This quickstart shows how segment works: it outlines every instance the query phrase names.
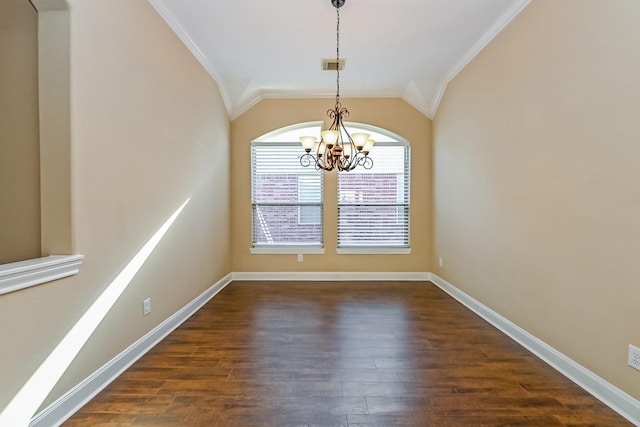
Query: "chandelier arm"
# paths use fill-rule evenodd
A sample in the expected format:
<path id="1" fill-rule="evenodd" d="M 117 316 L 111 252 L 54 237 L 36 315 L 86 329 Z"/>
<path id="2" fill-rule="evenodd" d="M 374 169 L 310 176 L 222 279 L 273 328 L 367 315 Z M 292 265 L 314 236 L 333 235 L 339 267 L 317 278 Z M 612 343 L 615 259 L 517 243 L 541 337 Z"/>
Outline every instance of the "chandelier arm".
<path id="1" fill-rule="evenodd" d="M 345 165 L 345 171 L 350 171 L 354 169 L 357 165 L 357 160 L 356 156 L 351 156 L 347 161 Z"/>
<path id="2" fill-rule="evenodd" d="M 311 164 L 316 162 L 316 159 L 312 154 L 308 153 L 304 153 L 300 158 L 300 162 L 301 166 L 305 167 L 309 167 Z"/>
<path id="3" fill-rule="evenodd" d="M 367 170 L 372 168 L 373 166 L 373 161 L 368 155 L 364 154 L 361 152 L 359 152 L 356 157 L 357 157 L 357 166 L 361 166 Z"/>
<path id="4" fill-rule="evenodd" d="M 319 168 L 326 171 L 330 171 L 334 169 L 334 166 L 330 160 L 326 157 L 325 157 L 319 167 L 321 167 Z"/>
<path id="5" fill-rule="evenodd" d="M 334 168 L 333 163 L 331 157 L 331 152 L 327 149 L 323 155 L 320 155 L 320 144 L 318 147 L 318 153 L 316 165 L 316 170 L 321 170 L 330 171 Z"/>
<path id="6" fill-rule="evenodd" d="M 365 155 L 364 161 L 362 166 L 366 169 L 368 170 L 372 168 L 374 164 L 373 160 L 370 157 L 366 156 Z"/>
<path id="7" fill-rule="evenodd" d="M 354 160 L 358 151 L 352 137 L 347 130 L 342 120 L 340 120 L 341 131 L 344 131 L 344 135 L 348 136 L 347 137 L 347 141 L 343 141 L 343 146 L 347 143 L 350 145 L 350 152 L 351 156 L 349 164 L 353 163 L 353 158 Z M 342 110 L 345 113 L 340 115 L 348 118 L 349 114 L 347 109 L 343 107 Z"/>
<path id="8" fill-rule="evenodd" d="M 328 115 L 332 120 L 332 124 L 330 125 L 329 130 L 339 130 L 338 125 L 341 120 L 341 114 L 339 110 L 337 105 L 336 104 L 336 108 L 332 110 L 329 110 Z"/>

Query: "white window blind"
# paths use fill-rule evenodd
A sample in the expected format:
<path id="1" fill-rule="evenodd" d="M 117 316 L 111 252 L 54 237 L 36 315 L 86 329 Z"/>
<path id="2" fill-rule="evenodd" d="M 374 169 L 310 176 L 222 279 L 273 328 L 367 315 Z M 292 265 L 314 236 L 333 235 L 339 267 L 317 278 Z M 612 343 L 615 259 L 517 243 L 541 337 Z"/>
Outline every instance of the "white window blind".
<path id="1" fill-rule="evenodd" d="M 300 165 L 299 159 L 303 152 L 298 143 L 270 143 L 255 143 L 252 147 L 252 241 L 253 247 L 304 246 L 322 247 L 322 207 L 323 177 L 321 173 L 312 168 L 305 168 Z"/>
<path id="2" fill-rule="evenodd" d="M 369 170 L 359 168 L 338 174 L 338 248 L 409 248 L 410 155 L 409 146 L 397 144 L 398 145 L 376 145 L 370 154 L 374 162 L 373 168 Z"/>

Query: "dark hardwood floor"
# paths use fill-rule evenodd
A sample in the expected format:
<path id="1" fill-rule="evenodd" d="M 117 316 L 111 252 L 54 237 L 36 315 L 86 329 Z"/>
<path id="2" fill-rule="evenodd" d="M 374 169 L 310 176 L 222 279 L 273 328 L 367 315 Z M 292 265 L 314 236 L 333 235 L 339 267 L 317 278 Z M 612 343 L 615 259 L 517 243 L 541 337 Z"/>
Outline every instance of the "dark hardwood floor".
<path id="1" fill-rule="evenodd" d="M 63 425 L 68 426 L 130 425 L 159 426 L 543 426 L 626 426 L 630 423 L 428 282 L 234 282 L 121 376 Z"/>

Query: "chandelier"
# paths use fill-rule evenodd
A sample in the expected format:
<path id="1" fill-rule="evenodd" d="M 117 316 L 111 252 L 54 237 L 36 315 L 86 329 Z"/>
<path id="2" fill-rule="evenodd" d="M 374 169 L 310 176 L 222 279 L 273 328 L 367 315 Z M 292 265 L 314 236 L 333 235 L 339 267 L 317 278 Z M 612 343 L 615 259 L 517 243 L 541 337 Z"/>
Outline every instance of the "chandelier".
<path id="1" fill-rule="evenodd" d="M 337 18 L 336 41 L 336 69 L 337 73 L 336 86 L 336 100 L 334 108 L 327 111 L 328 117 L 333 120 L 329 128 L 321 132 L 321 138 L 319 142 L 315 136 L 301 136 L 300 141 L 305 152 L 300 159 L 300 164 L 304 167 L 308 167 L 313 164 L 317 170 L 323 170 L 330 171 L 334 169 L 341 171 L 349 171 L 361 166 L 366 169 L 372 169 L 373 161 L 368 155 L 375 143 L 368 133 L 355 133 L 351 136 L 342 121 L 350 116 L 350 112 L 340 104 L 340 56 L 339 52 L 340 30 L 340 18 L 339 9 L 344 5 L 346 0 L 331 0 L 332 5 L 336 8 Z"/>

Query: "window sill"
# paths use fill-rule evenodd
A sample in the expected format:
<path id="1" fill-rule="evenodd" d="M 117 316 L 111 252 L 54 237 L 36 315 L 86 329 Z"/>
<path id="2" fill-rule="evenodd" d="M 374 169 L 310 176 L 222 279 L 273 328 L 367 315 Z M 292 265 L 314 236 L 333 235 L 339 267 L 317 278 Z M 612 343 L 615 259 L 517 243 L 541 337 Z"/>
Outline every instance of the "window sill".
<path id="1" fill-rule="evenodd" d="M 352 247 L 348 248 L 337 248 L 337 254 L 354 254 L 373 255 L 377 254 L 386 255 L 393 255 L 397 254 L 402 255 L 411 253 L 411 248 L 394 248 L 390 247 L 386 248 L 383 247 L 379 248 L 357 247 Z"/>
<path id="2" fill-rule="evenodd" d="M 67 277 L 78 273 L 84 257 L 83 255 L 54 255 L 35 259 L 11 263 L 0 265 L 0 295 Z"/>
<path id="3" fill-rule="evenodd" d="M 250 248 L 250 253 L 253 254 L 324 254 L 325 251 L 323 247 L 316 247 L 294 246 L 285 246 L 281 247 L 254 247 Z"/>

